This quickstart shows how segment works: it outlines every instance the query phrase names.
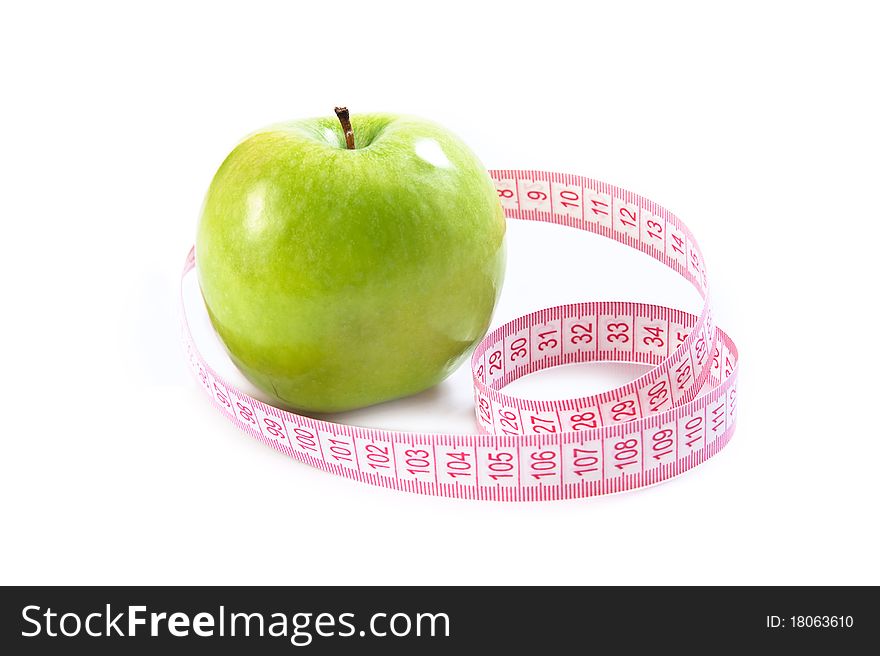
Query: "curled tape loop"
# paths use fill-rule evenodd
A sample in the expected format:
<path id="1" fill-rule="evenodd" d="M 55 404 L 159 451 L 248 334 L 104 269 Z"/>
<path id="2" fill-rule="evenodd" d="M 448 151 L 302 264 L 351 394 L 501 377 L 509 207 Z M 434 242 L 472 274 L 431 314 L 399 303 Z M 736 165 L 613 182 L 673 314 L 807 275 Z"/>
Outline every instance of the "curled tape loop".
<path id="1" fill-rule="evenodd" d="M 330 472 L 385 487 L 426 494 L 489 500 L 547 500 L 586 497 L 629 490 L 662 482 L 700 464 L 723 448 L 732 436 L 736 421 L 737 350 L 731 338 L 713 324 L 704 261 L 694 235 L 678 218 L 652 201 L 611 185 L 580 176 L 536 171 L 492 170 L 491 174 L 507 218 L 558 224 L 603 235 L 655 258 L 692 284 L 704 300 L 700 316 L 661 306 L 622 302 L 577 303 L 544 309 L 508 322 L 491 332 L 476 348 L 471 359 L 477 421 L 482 434 L 433 434 L 377 430 L 322 421 L 272 407 L 238 390 L 217 374 L 196 349 L 184 310 L 183 331 L 190 365 L 214 404 L 244 431 L 287 455 Z M 621 387 L 592 396 L 553 401 L 538 401 L 505 394 L 504 387 L 524 375 L 562 364 L 592 361 L 624 361 L 652 365 L 647 373 Z M 184 268 L 184 276 L 195 267 L 192 249 Z"/>

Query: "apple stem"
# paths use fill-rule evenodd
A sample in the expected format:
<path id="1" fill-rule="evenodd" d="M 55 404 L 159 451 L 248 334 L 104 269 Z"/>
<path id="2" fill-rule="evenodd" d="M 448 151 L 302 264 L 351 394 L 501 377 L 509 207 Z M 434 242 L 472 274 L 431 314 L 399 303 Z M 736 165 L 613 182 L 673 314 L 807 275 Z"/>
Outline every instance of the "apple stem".
<path id="1" fill-rule="evenodd" d="M 347 149 L 355 149 L 354 137 L 349 115 L 349 110 L 345 107 L 335 107 L 335 112 L 342 126 L 345 137 Z"/>

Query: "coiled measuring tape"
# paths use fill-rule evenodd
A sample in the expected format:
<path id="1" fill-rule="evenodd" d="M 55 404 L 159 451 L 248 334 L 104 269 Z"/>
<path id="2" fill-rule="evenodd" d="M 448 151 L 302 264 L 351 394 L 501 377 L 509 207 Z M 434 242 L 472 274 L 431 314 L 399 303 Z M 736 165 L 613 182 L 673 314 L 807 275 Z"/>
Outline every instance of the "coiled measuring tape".
<path id="1" fill-rule="evenodd" d="M 363 482 L 417 493 L 474 499 L 516 501 L 566 499 L 620 492 L 660 483 L 702 463 L 725 447 L 736 426 L 737 350 L 731 338 L 713 324 L 703 257 L 692 233 L 675 215 L 647 199 L 609 184 L 574 175 L 522 170 L 491 170 L 506 218 L 558 224 L 602 235 L 651 256 L 685 278 L 700 294 L 704 302 L 700 315 L 656 305 L 621 302 L 587 302 L 552 307 L 520 317 L 490 332 L 475 349 L 471 361 L 477 422 L 482 434 L 440 434 L 379 430 L 323 421 L 272 407 L 235 388 L 208 365 L 195 346 L 184 308 L 183 329 L 189 363 L 215 406 L 245 432 L 285 454 L 316 467 Z M 537 401 L 505 394 L 504 387 L 524 375 L 561 364 L 617 360 L 651 365 L 649 372 L 622 386 L 600 394 L 557 401 Z M 184 277 L 196 266 L 192 249 L 184 267 Z"/>

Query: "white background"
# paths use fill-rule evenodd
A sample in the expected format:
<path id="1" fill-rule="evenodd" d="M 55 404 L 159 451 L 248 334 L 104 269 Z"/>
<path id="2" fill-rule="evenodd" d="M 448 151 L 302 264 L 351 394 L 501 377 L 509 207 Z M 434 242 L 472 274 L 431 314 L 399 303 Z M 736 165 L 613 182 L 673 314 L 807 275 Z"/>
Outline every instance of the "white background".
<path id="1" fill-rule="evenodd" d="M 722 10 L 695 3 L 478 2 L 360 2 L 124 3 L 20 3 L 0 13 L 2 236 L 2 448 L 0 458 L 0 583 L 245 584 L 421 583 L 880 583 L 878 548 L 877 311 L 878 127 L 876 24 L 858 3 L 741 3 Z M 209 405 L 184 365 L 178 330 L 179 269 L 192 240 L 204 192 L 218 164 L 242 136 L 269 122 L 328 113 L 338 103 L 359 111 L 417 113 L 447 125 L 472 146 L 488 167 L 530 167 L 583 173 L 645 194 L 678 213 L 700 238 L 713 284 L 718 323 L 732 334 L 743 354 L 738 431 L 728 448 L 694 472 L 653 489 L 594 500 L 510 505 L 422 497 L 365 486 L 299 464 L 246 437 Z M 498 320 L 552 303 L 607 298 L 664 300 L 665 279 L 635 274 L 640 263 L 601 240 L 551 232 L 528 236 L 512 227 L 509 271 Z M 472 425 L 465 378 L 455 377 L 425 398 L 358 415 L 363 422 Z M 634 375 L 635 369 L 583 368 L 546 374 L 520 389 L 569 395 Z M 530 279 L 528 247 L 544 262 Z M 567 281 L 552 289 L 539 282 L 550 277 Z M 563 241 L 570 260 L 552 254 Z"/>

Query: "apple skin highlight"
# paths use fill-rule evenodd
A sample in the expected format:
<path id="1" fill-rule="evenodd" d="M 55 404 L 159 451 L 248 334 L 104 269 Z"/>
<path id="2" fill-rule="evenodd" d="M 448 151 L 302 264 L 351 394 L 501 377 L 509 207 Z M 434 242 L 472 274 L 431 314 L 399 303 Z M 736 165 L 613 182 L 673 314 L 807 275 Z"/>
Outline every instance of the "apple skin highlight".
<path id="1" fill-rule="evenodd" d="M 417 393 L 439 383 L 458 367 L 488 328 L 502 285 L 506 260 L 505 220 L 494 186 L 484 166 L 460 139 L 435 123 L 409 116 L 375 114 L 350 116 L 354 148 L 349 148 L 339 118 L 331 116 L 278 124 L 254 133 L 237 146 L 220 166 L 208 190 L 197 231 L 196 262 L 199 282 L 212 324 L 235 364 L 253 384 L 288 408 L 316 412 L 332 412 L 353 409 Z"/>

